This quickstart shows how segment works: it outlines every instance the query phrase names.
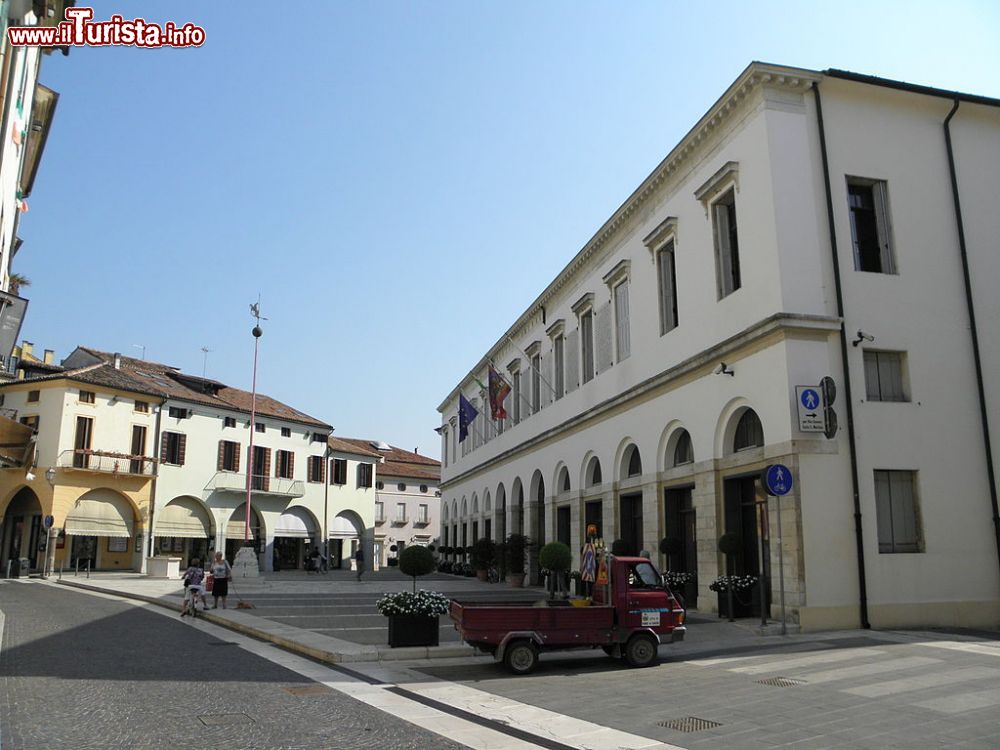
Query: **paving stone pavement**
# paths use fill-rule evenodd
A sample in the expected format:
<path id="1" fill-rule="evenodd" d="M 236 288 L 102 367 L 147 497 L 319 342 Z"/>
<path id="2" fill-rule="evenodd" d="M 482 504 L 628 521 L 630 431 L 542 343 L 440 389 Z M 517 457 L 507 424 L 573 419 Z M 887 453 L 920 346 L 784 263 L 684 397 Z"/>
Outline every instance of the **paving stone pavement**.
<path id="1" fill-rule="evenodd" d="M 312 750 L 316 748 L 442 748 L 453 750 L 464 747 L 320 685 L 271 662 L 235 648 L 179 619 L 173 620 L 128 604 L 26 581 L 11 581 L 0 584 L 0 607 L 6 615 L 0 650 L 0 746 L 7 750 L 48 750 L 71 747 L 77 750 L 190 748 Z"/>

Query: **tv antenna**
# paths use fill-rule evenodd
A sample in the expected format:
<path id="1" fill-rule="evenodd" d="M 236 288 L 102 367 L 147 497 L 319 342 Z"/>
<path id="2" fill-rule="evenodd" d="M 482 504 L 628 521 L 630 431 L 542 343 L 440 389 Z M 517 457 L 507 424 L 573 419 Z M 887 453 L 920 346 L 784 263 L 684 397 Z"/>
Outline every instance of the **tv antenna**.
<path id="1" fill-rule="evenodd" d="M 214 351 L 204 346 L 200 350 L 202 351 L 204 356 L 203 359 L 203 379 L 206 375 L 207 367 L 207 358 L 209 353 Z"/>

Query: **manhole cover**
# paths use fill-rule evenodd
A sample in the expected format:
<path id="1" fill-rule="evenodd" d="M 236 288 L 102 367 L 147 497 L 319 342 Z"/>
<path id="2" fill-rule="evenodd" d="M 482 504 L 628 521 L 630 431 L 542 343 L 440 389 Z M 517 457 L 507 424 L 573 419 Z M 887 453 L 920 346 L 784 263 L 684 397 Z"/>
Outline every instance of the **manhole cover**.
<path id="1" fill-rule="evenodd" d="M 313 685 L 309 686 L 284 688 L 285 691 L 296 696 L 325 694 L 333 692 L 331 688 L 323 685 Z"/>
<path id="2" fill-rule="evenodd" d="M 695 732 L 718 727 L 723 725 L 720 723 L 695 717 L 686 717 L 664 721 L 657 722 L 658 726 L 683 732 Z"/>
<path id="3" fill-rule="evenodd" d="M 254 723 L 252 718 L 246 714 L 242 713 L 236 713 L 232 714 L 219 714 L 199 716 L 199 720 L 206 726 L 223 726 Z"/>
<path id="4" fill-rule="evenodd" d="M 782 687 L 790 687 L 808 684 L 804 681 L 791 678 L 781 677 L 780 676 L 757 680 L 756 683 L 764 685 Z"/>

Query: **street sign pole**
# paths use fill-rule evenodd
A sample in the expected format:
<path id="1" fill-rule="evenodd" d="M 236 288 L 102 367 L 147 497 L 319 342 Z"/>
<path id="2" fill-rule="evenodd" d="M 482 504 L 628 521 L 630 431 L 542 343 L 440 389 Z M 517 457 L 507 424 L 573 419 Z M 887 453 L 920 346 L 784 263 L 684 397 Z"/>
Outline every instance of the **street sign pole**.
<path id="1" fill-rule="evenodd" d="M 781 512 L 781 497 L 791 492 L 793 484 L 790 468 L 781 464 L 774 464 L 767 467 L 762 478 L 767 494 L 775 496 L 778 530 L 779 576 L 781 619 L 781 634 L 786 636 L 787 632 L 783 566 L 783 546 Z"/>
<path id="2" fill-rule="evenodd" d="M 776 509 L 777 513 L 779 564 L 779 576 L 781 619 L 781 635 L 787 635 L 784 581 L 783 566 L 783 549 L 782 532 L 781 509 L 781 496 L 775 496 Z"/>
<path id="3" fill-rule="evenodd" d="M 766 597 L 764 575 L 764 547 L 763 534 L 765 527 L 765 523 L 767 508 L 766 497 L 763 502 L 758 503 L 760 516 L 759 521 L 759 526 L 760 530 L 758 534 L 759 560 L 760 575 L 758 584 L 759 588 L 761 616 L 761 627 L 767 627 L 767 621 Z"/>

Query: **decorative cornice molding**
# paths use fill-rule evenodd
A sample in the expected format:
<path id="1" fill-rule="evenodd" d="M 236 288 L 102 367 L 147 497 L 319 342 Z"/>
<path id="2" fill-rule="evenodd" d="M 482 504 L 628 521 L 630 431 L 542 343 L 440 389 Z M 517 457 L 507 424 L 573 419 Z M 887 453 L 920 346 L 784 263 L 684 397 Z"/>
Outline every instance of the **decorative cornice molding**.
<path id="1" fill-rule="evenodd" d="M 697 189 L 694 193 L 696 199 L 706 206 L 724 189 L 728 188 L 731 184 L 735 185 L 736 191 L 739 192 L 739 164 L 735 161 L 728 161 Z"/>
<path id="2" fill-rule="evenodd" d="M 588 307 L 593 307 L 595 296 L 593 292 L 587 292 L 580 297 L 577 301 L 572 304 L 571 308 L 572 312 L 578 315 Z"/>
<path id="3" fill-rule="evenodd" d="M 573 278 L 595 253 L 604 248 L 648 201 L 682 176 L 681 168 L 702 152 L 721 130 L 742 107 L 756 89 L 765 87 L 776 88 L 801 94 L 822 78 L 822 74 L 815 71 L 779 66 L 753 61 L 631 195 L 626 200 L 490 349 L 478 364 L 449 394 L 437 409 L 441 412 L 476 371 L 505 347 L 508 337 L 517 338 L 545 303 Z"/>
<path id="4" fill-rule="evenodd" d="M 565 320 L 561 318 L 553 322 L 546 330 L 546 334 L 551 338 L 555 338 L 564 333 L 565 327 Z"/>
<path id="5" fill-rule="evenodd" d="M 642 242 L 650 251 L 654 251 L 668 239 L 672 236 L 676 235 L 678 223 L 677 217 L 673 216 L 668 216 L 649 233 L 643 238 Z"/>
<path id="6" fill-rule="evenodd" d="M 602 279 L 605 284 L 610 287 L 614 286 L 623 279 L 629 277 L 631 262 L 627 257 L 617 262 L 613 268 L 604 275 Z"/>

